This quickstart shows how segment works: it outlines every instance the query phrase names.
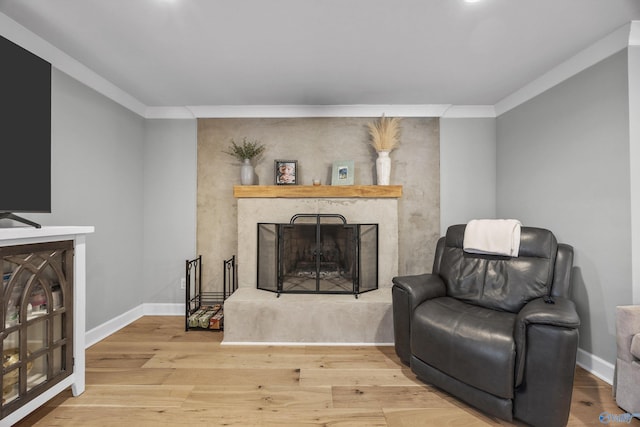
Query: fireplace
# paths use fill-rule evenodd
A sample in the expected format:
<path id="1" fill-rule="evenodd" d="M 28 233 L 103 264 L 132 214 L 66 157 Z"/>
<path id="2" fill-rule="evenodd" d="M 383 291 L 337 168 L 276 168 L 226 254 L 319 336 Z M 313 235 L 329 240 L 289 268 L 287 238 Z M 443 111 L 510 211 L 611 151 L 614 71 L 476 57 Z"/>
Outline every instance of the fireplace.
<path id="1" fill-rule="evenodd" d="M 398 275 L 398 205 L 402 188 L 398 186 L 322 186 L 236 186 L 233 191 L 237 198 L 237 241 L 238 289 L 225 303 L 225 330 L 223 344 L 272 343 L 378 344 L 393 343 L 391 296 L 392 278 Z M 277 293 L 277 264 L 272 260 L 269 265 L 273 265 L 271 273 L 267 275 L 271 281 L 270 291 L 263 290 L 267 282 L 258 276 L 258 223 L 290 224 L 293 215 L 301 212 L 315 215 L 299 219 L 294 223 L 316 224 L 315 214 L 338 214 L 344 216 L 350 224 L 376 224 L 377 239 L 375 244 L 368 241 L 369 233 L 359 242 L 362 251 L 377 246 L 377 280 L 364 279 L 360 270 L 359 298 L 347 293 L 337 294 Z M 278 246 L 273 239 L 270 244 L 260 249 L 262 268 L 266 266 L 264 255 L 274 257 Z M 321 217 L 321 225 L 343 224 L 342 220 Z M 273 238 L 278 235 L 277 226 L 263 229 Z M 360 252 L 361 265 L 376 258 Z M 374 289 L 370 292 L 362 292 L 367 287 Z"/>
<path id="2" fill-rule="evenodd" d="M 257 266 L 257 289 L 275 292 L 279 295 L 283 293 L 350 294 L 357 296 L 361 293 L 377 289 L 378 285 L 378 224 L 349 224 L 343 215 L 336 214 L 295 214 L 288 223 L 258 223 Z"/>

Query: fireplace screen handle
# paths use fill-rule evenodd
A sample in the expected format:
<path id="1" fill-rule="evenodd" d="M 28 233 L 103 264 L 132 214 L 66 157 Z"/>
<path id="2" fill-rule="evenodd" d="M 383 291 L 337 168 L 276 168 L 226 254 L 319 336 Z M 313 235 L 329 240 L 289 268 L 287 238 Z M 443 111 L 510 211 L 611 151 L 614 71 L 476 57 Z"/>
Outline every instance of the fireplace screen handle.
<path id="1" fill-rule="evenodd" d="M 290 218 L 290 224 L 294 224 L 295 221 L 299 218 L 316 218 L 316 222 L 319 223 L 321 218 L 339 218 L 342 222 L 343 224 L 347 224 L 346 218 L 342 215 L 338 214 L 296 214 Z"/>

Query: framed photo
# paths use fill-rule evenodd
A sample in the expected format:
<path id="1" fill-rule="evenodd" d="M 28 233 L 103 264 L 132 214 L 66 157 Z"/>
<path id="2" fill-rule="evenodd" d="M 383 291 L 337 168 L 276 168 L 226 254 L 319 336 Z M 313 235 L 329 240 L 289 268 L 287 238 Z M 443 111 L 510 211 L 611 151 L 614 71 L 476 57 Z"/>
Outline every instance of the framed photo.
<path id="1" fill-rule="evenodd" d="M 275 185 L 297 185 L 297 160 L 275 160 L 274 173 Z"/>
<path id="2" fill-rule="evenodd" d="M 349 160 L 347 161 L 337 161 L 333 162 L 332 175 L 332 185 L 353 185 L 355 172 L 354 167 L 354 160 Z"/>

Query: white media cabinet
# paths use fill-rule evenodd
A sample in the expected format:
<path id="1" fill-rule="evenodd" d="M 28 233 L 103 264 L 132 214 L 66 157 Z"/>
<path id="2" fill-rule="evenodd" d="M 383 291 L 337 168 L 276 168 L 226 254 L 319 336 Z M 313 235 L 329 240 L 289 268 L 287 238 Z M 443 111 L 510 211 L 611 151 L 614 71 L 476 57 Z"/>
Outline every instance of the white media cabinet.
<path id="1" fill-rule="evenodd" d="M 0 426 L 11 426 L 64 390 L 71 387 L 74 397 L 83 393 L 85 386 L 85 328 L 86 294 L 85 269 L 86 261 L 85 236 L 93 232 L 95 227 L 85 226 L 75 227 L 14 228 L 0 228 L 0 265 L 3 276 L 0 297 L 0 347 L 3 352 L 3 366 L 0 372 L 2 388 L 2 403 L 0 407 Z"/>

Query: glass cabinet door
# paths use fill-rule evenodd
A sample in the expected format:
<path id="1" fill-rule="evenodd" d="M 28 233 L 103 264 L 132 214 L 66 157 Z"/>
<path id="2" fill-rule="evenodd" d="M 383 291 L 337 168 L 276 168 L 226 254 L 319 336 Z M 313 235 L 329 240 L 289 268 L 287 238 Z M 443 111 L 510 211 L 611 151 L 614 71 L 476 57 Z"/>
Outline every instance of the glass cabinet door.
<path id="1" fill-rule="evenodd" d="M 3 356 L 2 375 L 2 399 L 0 415 L 5 416 L 72 373 L 73 354 L 72 333 L 73 246 L 72 241 L 0 247 L 0 267 L 3 274 L 0 310 L 1 318 L 5 320 L 0 325 L 0 347 Z"/>

